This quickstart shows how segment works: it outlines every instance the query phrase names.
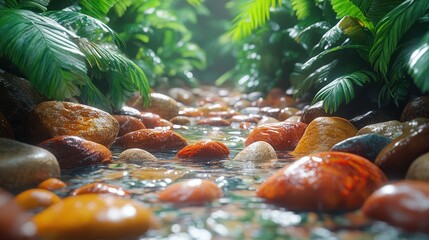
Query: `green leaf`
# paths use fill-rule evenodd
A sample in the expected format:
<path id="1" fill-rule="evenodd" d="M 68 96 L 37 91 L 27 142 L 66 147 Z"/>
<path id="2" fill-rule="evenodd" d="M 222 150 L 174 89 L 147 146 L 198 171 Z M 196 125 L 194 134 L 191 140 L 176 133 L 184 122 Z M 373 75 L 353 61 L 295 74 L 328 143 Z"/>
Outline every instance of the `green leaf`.
<path id="1" fill-rule="evenodd" d="M 366 71 L 357 71 L 340 77 L 339 77 L 334 80 L 317 92 L 313 100 L 313 103 L 323 100 L 323 107 L 326 112 L 332 113 L 338 110 L 339 106 L 343 103 L 349 103 L 355 96 L 355 86 L 359 86 L 361 87 L 370 82 L 375 78 L 374 74 L 370 72 Z"/>
<path id="2" fill-rule="evenodd" d="M 299 82 L 297 88 L 297 92 L 295 93 L 295 97 L 300 97 L 300 96 L 327 81 L 329 75 L 334 68 L 337 64 L 339 60 L 336 60 L 319 68 L 314 71 L 309 75 Z"/>
<path id="3" fill-rule="evenodd" d="M 81 12 L 87 15 L 89 15 L 99 19 L 102 20 L 113 6 L 118 0 L 79 0 L 79 6 L 81 6 Z"/>
<path id="4" fill-rule="evenodd" d="M 332 0 L 331 3 L 334 10 L 337 14 L 338 18 L 342 18 L 346 16 L 350 16 L 360 20 L 360 21 L 364 23 L 364 26 L 368 28 L 371 32 L 375 33 L 375 31 L 374 24 L 368 19 L 367 18 L 361 10 L 361 9 L 354 4 L 352 0 Z"/>
<path id="5" fill-rule="evenodd" d="M 403 2 L 405 1 L 403 0 L 351 0 L 364 14 L 367 18 L 375 24 L 376 24 L 389 12 Z"/>
<path id="6" fill-rule="evenodd" d="M 424 93 L 429 92 L 429 42 L 427 37 L 425 39 L 415 51 L 413 51 L 409 59 L 408 66 L 408 70 L 418 88 Z M 425 35 L 428 36 L 429 34 Z"/>
<path id="7" fill-rule="evenodd" d="M 30 10 L 43 12 L 47 10 L 47 6 L 49 5 L 50 0 L 4 0 L 0 1 L 0 6 L 9 8 L 20 9 L 25 9 Z"/>
<path id="8" fill-rule="evenodd" d="M 315 7 L 315 1 L 313 0 L 291 0 L 292 7 L 295 12 L 298 19 L 299 20 L 303 20 L 307 18 L 312 15 L 313 10 Z"/>
<path id="9" fill-rule="evenodd" d="M 376 26 L 376 34 L 374 42 L 369 54 L 369 59 L 376 72 L 380 73 L 385 78 L 389 67 L 391 56 L 396 49 L 399 41 L 406 32 L 410 29 L 413 24 L 429 10 L 429 1 L 424 1 L 406 0 L 387 14 Z"/>
<path id="10" fill-rule="evenodd" d="M 27 10 L 5 9 L 0 9 L 0 31 L 3 35 L 0 39 L 0 55 L 7 58 L 32 82 L 36 89 L 47 97 L 60 100 L 80 94 L 80 86 L 87 85 L 90 81 L 87 75 L 87 70 L 85 61 L 85 57 L 71 38 L 78 38 L 75 34 L 69 31 L 48 17 L 41 16 Z"/>

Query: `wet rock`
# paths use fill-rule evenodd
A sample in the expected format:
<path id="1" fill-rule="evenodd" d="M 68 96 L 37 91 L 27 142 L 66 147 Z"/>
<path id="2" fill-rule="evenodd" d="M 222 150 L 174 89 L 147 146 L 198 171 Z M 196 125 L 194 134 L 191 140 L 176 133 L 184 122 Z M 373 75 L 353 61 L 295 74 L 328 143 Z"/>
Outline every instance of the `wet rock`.
<path id="1" fill-rule="evenodd" d="M 269 161 L 273 159 L 277 159 L 277 157 L 276 153 L 274 149 L 271 145 L 266 142 L 262 141 L 256 141 L 258 142 L 254 142 L 246 147 L 235 156 L 234 161 L 241 161 L 260 162 L 264 162 Z"/>
<path id="2" fill-rule="evenodd" d="M 232 122 L 245 122 L 258 123 L 261 118 L 261 117 L 256 116 L 252 115 L 235 115 L 237 116 L 233 116 L 230 120 Z"/>
<path id="3" fill-rule="evenodd" d="M 158 199 L 163 202 L 168 202 L 184 204 L 201 204 L 206 202 L 210 202 L 216 199 L 221 197 L 223 194 L 221 189 L 213 182 L 209 180 L 195 179 L 188 179 L 168 186 L 167 188 L 158 193 Z"/>
<path id="4" fill-rule="evenodd" d="M 208 118 L 204 118 L 197 121 L 197 125 L 201 125 L 216 126 L 229 126 L 231 125 L 230 122 L 220 117 L 212 117 Z"/>
<path id="5" fill-rule="evenodd" d="M 373 133 L 385 136 L 393 140 L 394 139 L 398 137 L 402 134 L 402 130 L 403 128 L 402 123 L 396 120 L 392 120 L 392 121 L 383 122 L 369 125 L 362 128 L 357 132 L 357 135 L 361 135 L 371 133 Z"/>
<path id="6" fill-rule="evenodd" d="M 182 136 L 175 132 L 170 130 L 141 129 L 127 134 L 117 139 L 114 145 L 125 149 L 134 148 L 138 148 L 146 150 L 150 152 L 155 152 L 167 150 L 175 150 L 180 149 L 186 146 L 187 144 L 186 140 Z"/>
<path id="7" fill-rule="evenodd" d="M 40 95 L 30 82 L 25 79 L 17 77 L 2 70 L 0 70 L 0 111 L 6 118 L 12 129 L 17 140 L 28 142 L 27 118 L 29 114 L 36 105 L 46 100 L 47 99 Z"/>
<path id="8" fill-rule="evenodd" d="M 137 115 L 133 115 L 133 117 L 135 117 L 141 120 L 146 127 L 147 128 L 151 129 L 162 126 L 162 118 L 157 114 L 152 113 L 148 112 L 141 112 L 141 113 Z"/>
<path id="9" fill-rule="evenodd" d="M 240 122 L 239 128 L 240 127 L 242 129 L 251 129 L 253 126 L 254 125 L 250 122 Z"/>
<path id="10" fill-rule="evenodd" d="M 151 216 L 151 212 L 140 203 L 136 201 L 108 195 L 89 194 L 85 194 L 66 198 L 62 201 L 48 208 L 36 215 L 33 219 L 37 228 L 37 236 L 42 239 L 59 239 L 63 240 L 88 239 L 134 239 L 144 234 L 149 228 Z"/>
<path id="11" fill-rule="evenodd" d="M 403 122 L 411 120 L 417 118 L 429 118 L 429 96 L 422 96 L 413 99 L 409 102 L 407 104 L 404 108 L 401 115 L 401 121 Z"/>
<path id="12" fill-rule="evenodd" d="M 240 112 L 244 115 L 249 115 L 253 114 L 255 115 L 260 113 L 261 109 L 258 107 L 249 107 L 242 109 Z"/>
<path id="13" fill-rule="evenodd" d="M 113 195 L 121 197 L 126 197 L 130 196 L 130 193 L 121 187 L 113 185 L 102 183 L 91 183 L 83 186 L 79 188 L 74 190 L 71 194 L 71 196 L 73 196 L 85 194 L 106 194 Z"/>
<path id="14" fill-rule="evenodd" d="M 253 93 L 249 93 L 247 96 L 247 100 L 251 102 L 254 101 L 258 100 L 258 99 L 263 97 L 265 95 L 261 92 L 251 92 Z"/>
<path id="15" fill-rule="evenodd" d="M 187 172 L 187 171 L 176 170 L 163 168 L 139 168 L 132 171 L 131 171 L 130 175 L 134 178 L 141 180 L 161 180 L 170 179 L 174 181 L 184 176 Z"/>
<path id="16" fill-rule="evenodd" d="M 294 116 L 290 117 L 283 121 L 293 122 L 297 122 L 295 123 L 300 122 L 300 118 L 302 117 L 299 116 Z"/>
<path id="17" fill-rule="evenodd" d="M 301 116 L 301 122 L 308 124 L 315 119 L 319 117 L 327 117 L 332 115 L 327 113 L 326 113 L 324 109 L 323 108 L 323 101 L 320 101 L 312 105 L 308 108 L 304 110 Z"/>
<path id="18" fill-rule="evenodd" d="M 190 107 L 185 107 L 187 108 L 183 108 L 179 111 L 179 115 L 181 116 L 192 117 L 199 117 L 204 116 L 204 113 L 200 110 L 196 108 Z"/>
<path id="19" fill-rule="evenodd" d="M 74 136 L 78 136 L 103 145 L 109 148 L 117 136 L 119 129 L 119 125 L 115 118 L 106 112 L 92 107 L 76 103 L 53 101 L 47 101 L 37 105 L 30 114 L 28 122 L 30 134 L 36 142 L 39 142 L 59 136 L 65 135 Z"/>
<path id="20" fill-rule="evenodd" d="M 427 141 L 429 138 L 429 123 L 421 126 L 415 131 L 406 136 L 398 141 L 393 141 L 386 146 L 378 155 L 374 163 L 379 166 L 386 175 L 392 178 L 404 178 L 407 171 L 410 166 L 415 159 L 421 155 L 429 151 L 429 141 Z"/>
<path id="21" fill-rule="evenodd" d="M 60 177 L 60 167 L 54 155 L 44 149 L 5 138 L 0 138 L 0 187 L 8 189 L 14 189 L 31 186 L 51 177 Z"/>
<path id="22" fill-rule="evenodd" d="M 195 102 L 195 98 L 192 92 L 182 88 L 172 88 L 168 90 L 168 95 L 177 101 L 189 106 L 193 104 Z"/>
<path id="23" fill-rule="evenodd" d="M 429 182 L 429 152 L 420 156 L 416 159 L 413 161 L 406 174 L 406 179 L 417 180 Z"/>
<path id="24" fill-rule="evenodd" d="M 14 139 L 14 134 L 11 126 L 4 115 L 0 112 L 0 136 L 1 138 L 5 138 Z"/>
<path id="25" fill-rule="evenodd" d="M 22 209 L 14 198 L 13 195 L 1 189 L 0 190 L 0 239 L 9 240 L 27 240 L 34 239 L 35 232 L 34 225 L 31 221 L 31 214 L 30 214 Z"/>
<path id="26" fill-rule="evenodd" d="M 189 117 L 183 116 L 177 116 L 171 119 L 170 120 L 171 123 L 178 125 L 190 125 L 191 123 L 191 119 Z"/>
<path id="27" fill-rule="evenodd" d="M 226 145 L 218 141 L 202 141 L 192 144 L 188 145 L 179 151 L 176 156 L 177 158 L 186 159 L 196 159 L 194 160 L 203 159 L 222 159 L 227 158 L 230 152 Z"/>
<path id="28" fill-rule="evenodd" d="M 268 201 L 284 207 L 289 210 L 298 211 L 332 211 L 351 210 L 359 208 L 371 193 L 383 185 L 387 180 L 383 173 L 372 163 L 360 156 L 348 153 L 334 152 L 322 152 L 313 154 L 303 157 L 297 161 L 279 170 L 266 180 L 257 190 L 257 196 L 263 198 Z"/>
<path id="29" fill-rule="evenodd" d="M 372 110 L 360 115 L 354 117 L 349 121 L 358 129 L 360 129 L 366 126 L 374 124 L 379 123 L 390 121 L 393 121 L 399 118 L 395 112 L 387 109 L 379 109 L 377 110 Z"/>
<path id="30" fill-rule="evenodd" d="M 374 192 L 366 201 L 361 210 L 368 217 L 377 220 L 386 222 L 393 226 L 401 228 L 407 231 L 429 233 L 429 184 L 425 182 L 413 181 L 409 180 L 406 180 L 386 185 Z"/>
<path id="31" fill-rule="evenodd" d="M 255 127 L 251 133 L 250 133 L 245 142 L 245 146 L 247 146 L 254 142 L 260 141 L 264 141 L 268 143 L 277 151 L 289 151 L 294 149 L 299 141 L 303 135 L 307 125 L 303 123 L 283 122 L 267 124 L 261 126 Z"/>
<path id="32" fill-rule="evenodd" d="M 210 112 L 208 113 L 208 117 L 220 117 L 224 119 L 229 119 L 233 116 L 239 114 L 234 110 L 228 110 L 226 111 L 222 111 Z"/>
<path id="33" fill-rule="evenodd" d="M 244 99 L 240 100 L 235 103 L 234 103 L 233 107 L 236 109 L 243 109 L 251 106 L 251 103 L 247 100 Z"/>
<path id="34" fill-rule="evenodd" d="M 165 119 L 161 119 L 159 128 L 163 128 L 170 129 L 173 127 L 173 123 L 172 123 L 169 121 Z"/>
<path id="35" fill-rule="evenodd" d="M 178 115 L 179 111 L 179 106 L 177 102 L 172 98 L 166 95 L 158 93 L 151 93 L 150 96 L 151 100 L 149 108 L 143 109 L 145 111 L 151 112 L 157 114 L 162 118 L 166 119 L 170 119 Z"/>
<path id="36" fill-rule="evenodd" d="M 223 103 L 207 103 L 200 107 L 199 106 L 199 110 L 203 112 L 205 114 L 203 115 L 208 115 L 208 113 L 213 112 L 220 112 L 227 111 L 229 109 L 227 105 Z"/>
<path id="37" fill-rule="evenodd" d="M 146 128 L 142 121 L 139 119 L 132 116 L 122 115 L 113 115 L 114 118 L 118 121 L 119 125 L 119 131 L 117 136 L 119 137 L 124 135 L 130 132 Z"/>
<path id="38" fill-rule="evenodd" d="M 279 121 L 283 121 L 289 118 L 289 117 L 296 116 L 296 115 L 299 110 L 299 109 L 291 107 L 287 107 L 282 109 L 281 109 L 279 114 L 277 118 Z"/>
<path id="39" fill-rule="evenodd" d="M 331 151 L 336 151 L 352 153 L 363 157 L 373 162 L 374 162 L 376 158 L 379 153 L 387 144 L 391 142 L 391 139 L 381 135 L 377 134 L 365 134 L 363 135 L 355 136 L 342 141 L 334 145 L 331 149 Z"/>
<path id="40" fill-rule="evenodd" d="M 257 126 L 261 126 L 267 124 L 276 123 L 280 122 L 275 118 L 271 117 L 263 117 L 257 124 Z"/>
<path id="41" fill-rule="evenodd" d="M 107 164 L 112 162 L 112 155 L 109 149 L 102 145 L 95 142 L 90 141 L 80 137 L 74 136 L 59 136 L 42 142 L 38 146 L 45 149 L 54 154 L 57 159 L 61 169 L 71 169 L 84 166 L 103 164 Z"/>
<path id="42" fill-rule="evenodd" d="M 429 118 L 416 118 L 409 121 L 408 121 L 402 123 L 403 128 L 403 132 L 401 136 L 397 138 L 403 137 L 403 135 L 406 135 L 411 133 L 417 130 L 423 125 L 429 123 Z"/>
<path id="43" fill-rule="evenodd" d="M 64 182 L 57 178 L 49 178 L 39 183 L 37 187 L 43 189 L 50 190 L 50 191 L 64 188 L 67 186 Z"/>
<path id="44" fill-rule="evenodd" d="M 29 189 L 25 191 L 18 194 L 15 198 L 18 204 L 22 209 L 26 210 L 30 210 L 43 209 L 61 201 L 60 197 L 50 191 L 44 189 L 32 188 L 34 189 Z"/>
<path id="45" fill-rule="evenodd" d="M 280 112 L 280 108 L 266 107 L 264 107 L 260 109 L 260 114 L 267 117 L 278 118 Z"/>
<path id="46" fill-rule="evenodd" d="M 313 120 L 307 127 L 302 137 L 299 141 L 295 149 L 292 154 L 296 156 L 300 156 L 318 152 L 328 151 L 337 143 L 356 135 L 357 129 L 347 120 L 342 118 L 336 117 L 320 117 Z"/>
<path id="47" fill-rule="evenodd" d="M 142 164 L 147 161 L 156 161 L 157 159 L 156 157 L 147 151 L 142 149 L 136 148 L 130 148 L 120 153 L 118 157 L 118 161 L 126 163 Z"/>

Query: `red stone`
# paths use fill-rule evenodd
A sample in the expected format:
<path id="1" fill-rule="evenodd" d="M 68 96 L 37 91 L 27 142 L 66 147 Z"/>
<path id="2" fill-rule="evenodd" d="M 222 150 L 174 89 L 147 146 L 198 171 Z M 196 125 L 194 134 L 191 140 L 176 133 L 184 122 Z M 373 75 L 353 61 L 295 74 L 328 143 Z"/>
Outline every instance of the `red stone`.
<path id="1" fill-rule="evenodd" d="M 198 121 L 197 120 L 197 125 L 201 125 L 218 126 L 230 126 L 230 122 L 220 117 L 212 117 L 208 118 L 205 118 Z"/>
<path id="2" fill-rule="evenodd" d="M 134 148 L 138 148 L 143 149 L 147 151 L 152 152 L 167 150 L 175 150 L 180 149 L 186 146 L 187 144 L 186 140 L 182 136 L 175 132 L 171 130 L 162 130 L 146 129 L 142 129 L 127 134 L 117 139 L 114 145 L 124 149 Z"/>
<path id="3" fill-rule="evenodd" d="M 169 186 L 158 194 L 158 200 L 165 202 L 180 203 L 193 204 L 200 204 L 205 202 L 209 202 L 222 196 L 222 190 L 213 182 L 209 180 L 194 179 L 191 179 L 173 184 Z"/>
<path id="4" fill-rule="evenodd" d="M 404 180 L 395 183 L 386 185 L 376 191 L 367 199 L 362 208 L 362 212 L 368 217 L 377 220 L 386 222 L 394 226 L 399 227 L 407 231 L 429 233 L 429 183 L 409 180 Z"/>
<path id="5" fill-rule="evenodd" d="M 145 126 L 141 120 L 132 116 L 122 115 L 113 115 L 114 118 L 118 121 L 119 125 L 119 130 L 118 137 L 122 136 L 130 132 L 146 128 Z"/>
<path id="6" fill-rule="evenodd" d="M 106 164 L 111 163 L 112 159 L 112 155 L 109 149 L 102 145 L 76 136 L 61 136 L 41 142 L 38 146 L 47 150 L 53 154 L 57 159 L 61 169 L 70 169 L 78 167 L 91 165 Z"/>
<path id="7" fill-rule="evenodd" d="M 303 123 L 287 122 L 279 122 L 277 123 L 266 124 L 259 126 L 255 127 L 248 137 L 245 142 L 245 146 L 247 146 L 254 142 L 260 141 L 264 141 L 270 144 L 277 151 L 290 151 L 294 149 L 304 133 L 307 125 Z"/>
<path id="8" fill-rule="evenodd" d="M 89 194 L 93 193 L 98 194 L 105 194 L 114 195 L 122 197 L 126 196 L 130 196 L 130 193 L 121 187 L 103 183 L 91 183 L 74 190 L 71 194 L 72 196 L 84 194 Z"/>
<path id="9" fill-rule="evenodd" d="M 230 152 L 226 145 L 220 142 L 216 141 L 200 141 L 202 142 L 197 142 L 193 144 L 189 145 L 182 149 L 177 153 L 176 157 L 180 158 L 191 159 L 218 159 L 227 158 L 230 153 Z"/>
<path id="10" fill-rule="evenodd" d="M 156 114 L 148 112 L 141 112 L 141 114 L 132 116 L 136 117 L 141 120 L 146 127 L 147 128 L 154 129 L 152 128 L 158 127 L 162 125 L 160 116 Z"/>
<path id="11" fill-rule="evenodd" d="M 338 152 L 321 152 L 303 157 L 297 161 L 279 170 L 262 184 L 257 191 L 257 196 L 265 199 L 270 202 L 283 206 L 289 210 L 306 211 L 329 211 L 352 210 L 359 208 L 370 195 L 387 181 L 385 175 L 372 163 L 366 159 L 354 154 Z"/>

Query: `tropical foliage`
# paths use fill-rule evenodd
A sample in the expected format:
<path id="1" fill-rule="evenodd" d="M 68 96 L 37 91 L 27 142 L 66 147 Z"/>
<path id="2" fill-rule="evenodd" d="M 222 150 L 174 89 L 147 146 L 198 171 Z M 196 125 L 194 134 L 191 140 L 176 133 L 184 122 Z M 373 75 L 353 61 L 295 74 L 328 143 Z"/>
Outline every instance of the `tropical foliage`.
<path id="1" fill-rule="evenodd" d="M 325 110 L 329 112 L 337 111 L 340 106 L 350 102 L 365 89 L 378 89 L 378 105 L 393 103 L 400 106 L 409 96 L 414 84 L 421 93 L 429 92 L 428 66 L 428 15 L 429 1 L 401 0 L 384 1 L 380 0 L 284 0 L 280 7 L 263 15 L 257 14 L 234 21 L 231 35 L 239 37 L 238 46 L 247 46 L 253 42 L 268 38 L 272 40 L 279 33 L 283 33 L 284 37 L 281 42 L 283 48 L 277 49 L 283 53 L 275 61 L 279 63 L 286 60 L 290 56 L 289 52 L 304 49 L 294 59 L 294 70 L 288 73 L 286 78 L 274 84 L 290 85 L 295 89 L 297 98 L 310 91 L 313 96 L 313 102 L 323 100 Z M 247 69 L 249 73 L 257 71 L 254 82 L 260 85 L 267 85 L 260 66 L 267 64 L 264 58 L 254 59 L 238 54 L 239 58 L 253 66 Z M 247 8 L 237 16 L 244 16 L 251 14 L 253 7 L 264 4 L 264 9 L 276 7 L 275 1 L 254 0 L 247 3 Z M 293 12 L 293 19 L 288 16 L 281 19 L 285 23 L 279 28 L 271 27 L 280 25 L 273 18 L 280 11 Z M 251 26 L 258 26 L 271 16 L 272 19 L 265 25 L 259 28 L 240 27 L 245 23 Z M 262 46 L 254 46 L 253 52 L 262 52 Z M 251 79 L 253 74 L 245 74 L 244 79 Z M 236 71 L 238 76 L 247 70 Z M 294 41 L 284 41 L 288 37 Z M 265 44 L 273 44 L 265 41 Z"/>

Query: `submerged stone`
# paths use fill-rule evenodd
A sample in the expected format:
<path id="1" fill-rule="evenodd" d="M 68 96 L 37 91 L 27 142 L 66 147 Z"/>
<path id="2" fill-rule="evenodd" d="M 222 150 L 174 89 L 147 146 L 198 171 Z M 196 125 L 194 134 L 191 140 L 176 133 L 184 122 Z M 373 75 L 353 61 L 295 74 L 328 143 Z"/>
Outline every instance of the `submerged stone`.
<path id="1" fill-rule="evenodd" d="M 177 150 L 182 148 L 186 146 L 187 144 L 186 140 L 182 136 L 175 132 L 171 130 L 162 130 L 146 129 L 142 129 L 127 134 L 117 139 L 115 143 L 115 146 L 125 149 L 134 148 L 138 148 L 146 150 L 150 152 L 154 152 L 168 150 Z"/>
<path id="2" fill-rule="evenodd" d="M 130 132 L 142 129 L 145 129 L 146 127 L 141 120 L 135 117 L 126 115 L 113 115 L 114 118 L 118 121 L 119 125 L 119 131 L 117 137 L 123 136 L 124 135 Z"/>
<path id="3" fill-rule="evenodd" d="M 126 163 L 141 164 L 142 164 L 147 161 L 156 161 L 157 159 L 156 157 L 147 151 L 142 149 L 136 148 L 130 148 L 120 153 L 118 157 L 118 161 Z"/>
<path id="4" fill-rule="evenodd" d="M 277 159 L 277 156 L 275 150 L 271 145 L 266 142 L 262 141 L 258 141 L 251 144 L 246 147 L 235 156 L 233 160 L 236 161 L 241 161 L 260 162 L 264 162 L 269 161 L 273 159 Z"/>
<path id="5" fill-rule="evenodd" d="M 194 160 L 203 159 L 220 159 L 227 158 L 230 152 L 227 146 L 221 142 L 217 141 L 200 141 L 189 145 L 180 150 L 176 155 L 177 158 L 188 159 L 196 159 Z"/>
<path id="6" fill-rule="evenodd" d="M 225 120 L 224 118 L 218 117 L 211 117 L 209 118 L 204 118 L 200 120 L 197 121 L 197 125 L 201 125 L 218 126 L 229 126 L 231 125 L 229 121 Z"/>
<path id="7" fill-rule="evenodd" d="M 206 202 L 210 202 L 216 199 L 221 197 L 223 194 L 221 189 L 213 182 L 209 180 L 199 179 L 188 179 L 168 186 L 167 188 L 158 193 L 158 199 L 163 202 L 168 202 L 184 204 L 201 204 Z"/>

